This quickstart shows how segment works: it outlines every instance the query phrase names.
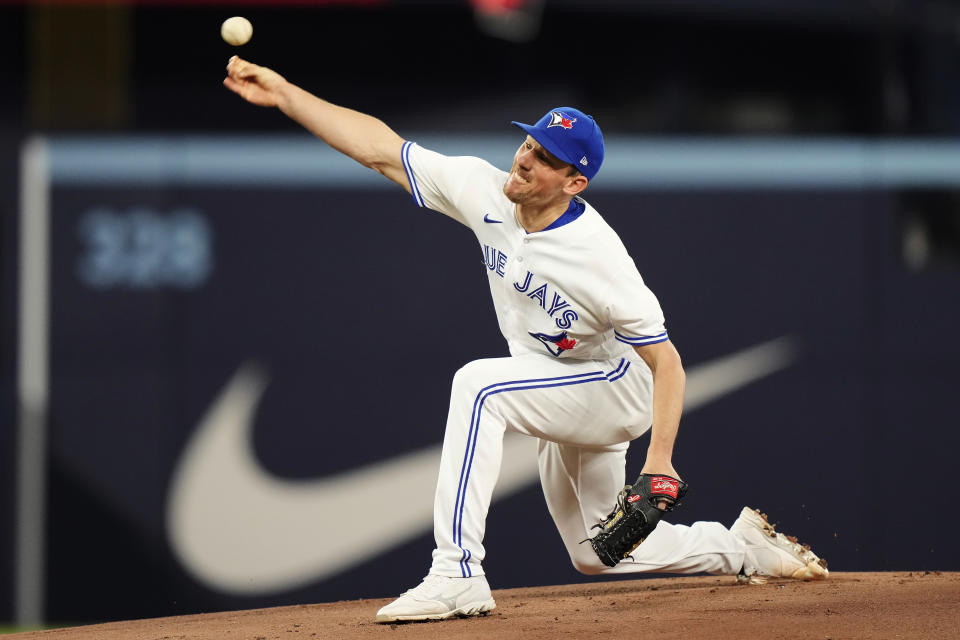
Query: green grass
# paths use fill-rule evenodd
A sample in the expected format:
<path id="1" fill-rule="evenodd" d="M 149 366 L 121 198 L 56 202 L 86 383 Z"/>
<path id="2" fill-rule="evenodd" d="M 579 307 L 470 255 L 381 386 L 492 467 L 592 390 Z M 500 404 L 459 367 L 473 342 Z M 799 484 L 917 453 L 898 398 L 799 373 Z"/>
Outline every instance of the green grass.
<path id="1" fill-rule="evenodd" d="M 0 624 L 0 635 L 18 633 L 51 629 L 57 628 L 62 625 L 48 625 L 26 626 L 17 626 Z"/>

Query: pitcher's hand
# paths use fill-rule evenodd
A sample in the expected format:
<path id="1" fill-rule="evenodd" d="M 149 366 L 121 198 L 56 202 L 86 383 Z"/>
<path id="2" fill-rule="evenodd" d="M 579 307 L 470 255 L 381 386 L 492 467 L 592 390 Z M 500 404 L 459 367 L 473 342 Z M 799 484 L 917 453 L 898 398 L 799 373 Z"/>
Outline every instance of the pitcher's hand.
<path id="1" fill-rule="evenodd" d="M 279 103 L 282 89 L 286 84 L 286 80 L 271 69 L 254 64 L 242 59 L 234 55 L 229 61 L 227 67 L 227 76 L 223 82 L 224 86 L 236 93 L 249 102 L 256 105 L 266 107 L 277 107 Z"/>

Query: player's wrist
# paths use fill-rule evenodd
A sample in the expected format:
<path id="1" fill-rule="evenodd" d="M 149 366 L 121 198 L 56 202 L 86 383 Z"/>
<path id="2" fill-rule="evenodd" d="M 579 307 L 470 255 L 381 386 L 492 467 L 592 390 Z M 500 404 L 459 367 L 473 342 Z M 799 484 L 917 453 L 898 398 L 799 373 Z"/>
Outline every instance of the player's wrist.
<path id="1" fill-rule="evenodd" d="M 656 447 L 651 445 L 648 449 L 646 455 L 646 461 L 648 465 L 652 464 L 672 467 L 672 448 L 662 447 Z"/>
<path id="2" fill-rule="evenodd" d="M 672 463 L 671 455 L 648 450 L 647 458 L 643 467 L 640 473 L 647 474 L 661 474 L 670 476 L 679 479 L 679 477 Z"/>
<path id="3" fill-rule="evenodd" d="M 270 88 L 273 94 L 279 109 L 289 116 L 294 107 L 296 99 L 295 92 L 303 90 L 287 81 L 282 77 L 278 76 L 276 82 Z"/>

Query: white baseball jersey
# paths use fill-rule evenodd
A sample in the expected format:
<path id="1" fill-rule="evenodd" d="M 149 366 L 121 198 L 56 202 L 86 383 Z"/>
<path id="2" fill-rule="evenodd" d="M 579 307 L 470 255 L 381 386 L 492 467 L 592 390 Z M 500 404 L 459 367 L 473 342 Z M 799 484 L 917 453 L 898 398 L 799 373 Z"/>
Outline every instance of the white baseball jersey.
<path id="1" fill-rule="evenodd" d="M 454 377 L 434 505 L 435 548 L 430 572 L 453 577 L 483 576 L 484 535 L 487 512 L 500 469 L 506 430 L 539 438 L 538 463 L 546 503 L 576 568 L 584 573 L 615 573 L 648 571 L 736 573 L 743 564 L 745 545 L 719 523 L 695 523 L 691 528 L 662 522 L 634 554 L 635 561 L 606 568 L 583 540 L 590 536 L 592 526 L 606 516 L 625 480 L 625 457 L 629 442 L 648 430 L 652 421 L 652 374 L 632 346 L 667 341 L 662 311 L 653 293 L 647 288 L 617 235 L 590 205 L 578 199 L 557 223 L 540 232 L 527 233 L 515 218 L 515 206 L 501 191 L 508 174 L 475 157 L 446 157 L 406 141 L 401 154 L 416 204 L 437 210 L 470 227 L 479 240 L 500 327 L 509 345 L 510 357 L 477 360 L 462 367 Z"/>
<path id="2" fill-rule="evenodd" d="M 605 360 L 629 351 L 631 345 L 651 344 L 667 340 L 663 315 L 656 297 L 646 286 L 618 236 L 590 204 L 578 199 L 584 212 L 571 223 L 540 232 L 526 233 L 514 214 L 515 205 L 501 193 L 508 174 L 475 157 L 448 157 L 407 142 L 402 153 L 416 203 L 446 214 L 471 228 L 480 242 L 499 325 L 513 355 L 533 352 L 567 358 Z"/>

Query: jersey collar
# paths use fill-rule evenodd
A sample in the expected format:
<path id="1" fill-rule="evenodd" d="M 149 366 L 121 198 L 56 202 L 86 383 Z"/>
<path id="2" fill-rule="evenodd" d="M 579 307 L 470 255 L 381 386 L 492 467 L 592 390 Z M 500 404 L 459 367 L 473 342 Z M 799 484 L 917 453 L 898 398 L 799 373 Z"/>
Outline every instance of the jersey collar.
<path id="1" fill-rule="evenodd" d="M 585 202 L 577 197 L 572 198 L 568 207 L 557 219 L 545 228 L 535 233 L 551 230 L 561 227 L 575 220 L 583 214 L 585 210 Z M 531 232 L 525 232 L 528 234 Z"/>

